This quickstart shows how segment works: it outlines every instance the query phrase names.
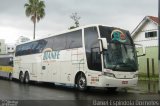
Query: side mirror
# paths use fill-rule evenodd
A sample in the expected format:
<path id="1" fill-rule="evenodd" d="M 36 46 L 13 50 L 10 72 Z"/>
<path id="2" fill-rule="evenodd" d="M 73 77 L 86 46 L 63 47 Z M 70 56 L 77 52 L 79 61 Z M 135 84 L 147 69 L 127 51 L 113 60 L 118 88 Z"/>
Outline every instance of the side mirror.
<path id="1" fill-rule="evenodd" d="M 146 49 L 144 45 L 140 44 L 134 44 L 140 47 L 142 47 L 142 54 L 138 55 L 137 57 L 145 56 L 146 54 Z"/>
<path id="2" fill-rule="evenodd" d="M 107 42 L 106 38 L 98 38 L 98 40 L 102 42 L 103 49 L 108 49 Z"/>

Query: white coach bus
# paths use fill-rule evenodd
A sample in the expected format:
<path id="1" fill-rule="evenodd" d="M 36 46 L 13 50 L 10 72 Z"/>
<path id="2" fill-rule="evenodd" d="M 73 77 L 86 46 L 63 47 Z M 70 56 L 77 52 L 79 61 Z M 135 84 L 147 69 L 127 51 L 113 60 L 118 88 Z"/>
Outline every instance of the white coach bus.
<path id="1" fill-rule="evenodd" d="M 65 32 L 41 39 L 36 40 L 21 44 L 16 46 L 16 49 L 14 61 L 14 68 L 13 77 L 20 80 L 20 82 L 24 83 L 28 83 L 30 81 L 50 82 L 54 83 L 67 84 L 71 84 L 76 86 L 80 90 L 85 90 L 89 87 L 106 87 L 112 89 L 116 89 L 117 87 L 121 87 L 136 86 L 138 78 L 138 68 L 137 57 L 134 43 L 128 31 L 119 28 L 100 25 L 91 25 L 89 26 L 81 27 L 74 29 Z"/>

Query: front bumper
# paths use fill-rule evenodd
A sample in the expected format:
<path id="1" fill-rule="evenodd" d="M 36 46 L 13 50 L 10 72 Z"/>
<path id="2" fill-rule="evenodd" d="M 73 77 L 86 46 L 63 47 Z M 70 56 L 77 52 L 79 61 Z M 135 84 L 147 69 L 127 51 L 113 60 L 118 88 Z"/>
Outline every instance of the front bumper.
<path id="1" fill-rule="evenodd" d="M 136 86 L 138 81 L 138 77 L 130 79 L 118 79 L 113 77 L 101 76 L 100 78 L 99 76 L 99 81 L 96 82 L 94 86 L 101 87 L 127 87 Z"/>

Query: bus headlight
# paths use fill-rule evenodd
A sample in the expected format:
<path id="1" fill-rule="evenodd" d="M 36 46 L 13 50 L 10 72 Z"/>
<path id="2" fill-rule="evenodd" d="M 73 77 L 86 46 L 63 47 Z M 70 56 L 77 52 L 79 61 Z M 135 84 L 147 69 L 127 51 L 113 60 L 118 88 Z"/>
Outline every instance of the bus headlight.
<path id="1" fill-rule="evenodd" d="M 113 73 L 103 72 L 101 73 L 104 75 L 110 77 L 114 77 L 115 79 L 115 75 Z"/>
<path id="2" fill-rule="evenodd" d="M 139 77 L 138 76 L 138 74 L 136 74 L 132 77 L 135 78 Z"/>

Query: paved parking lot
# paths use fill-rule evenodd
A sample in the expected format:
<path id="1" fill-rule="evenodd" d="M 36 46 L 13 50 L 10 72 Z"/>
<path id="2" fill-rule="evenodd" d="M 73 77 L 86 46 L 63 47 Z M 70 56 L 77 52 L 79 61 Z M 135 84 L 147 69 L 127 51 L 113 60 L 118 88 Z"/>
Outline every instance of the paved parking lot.
<path id="1" fill-rule="evenodd" d="M 133 88 L 129 88 L 125 89 L 126 88 L 120 88 L 115 92 L 107 92 L 106 90 L 102 89 L 92 89 L 88 91 L 84 92 L 77 91 L 75 88 L 71 87 L 57 86 L 52 85 L 54 84 L 43 83 L 39 84 L 35 84 L 33 83 L 28 85 L 22 84 L 16 81 L 10 81 L 2 79 L 0 79 L 0 98 L 1 102 L 0 106 L 5 103 L 9 102 L 13 103 L 17 101 L 19 105 L 34 105 L 39 104 L 42 106 L 46 106 L 51 105 L 53 106 L 53 104 L 58 106 L 59 104 L 64 106 L 69 105 L 74 105 L 72 106 L 78 105 L 82 106 L 83 105 L 98 105 L 99 101 L 104 101 L 104 103 L 108 103 L 113 102 L 118 100 L 119 102 L 116 103 L 122 103 L 119 101 L 125 102 L 123 101 L 128 101 L 133 100 L 133 102 L 140 100 L 147 101 L 147 100 L 151 101 L 152 100 L 153 102 L 159 100 L 160 100 L 160 96 L 157 92 L 158 88 L 157 87 L 158 82 L 155 82 L 155 86 L 153 88 L 154 83 L 152 82 L 150 85 L 150 90 L 147 88 L 148 86 L 146 82 L 139 82 L 138 86 Z M 7 101 L 10 100 L 12 101 Z"/>

